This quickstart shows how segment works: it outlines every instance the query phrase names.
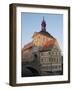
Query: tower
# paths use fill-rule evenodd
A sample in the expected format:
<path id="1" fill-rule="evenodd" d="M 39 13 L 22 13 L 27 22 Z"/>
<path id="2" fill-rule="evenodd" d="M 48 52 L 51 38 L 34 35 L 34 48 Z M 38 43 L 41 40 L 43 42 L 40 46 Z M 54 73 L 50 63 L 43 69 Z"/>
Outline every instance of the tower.
<path id="1" fill-rule="evenodd" d="M 41 24 L 41 31 L 47 32 L 46 31 L 46 23 L 44 19 L 44 18 L 43 16 L 43 20 Z"/>

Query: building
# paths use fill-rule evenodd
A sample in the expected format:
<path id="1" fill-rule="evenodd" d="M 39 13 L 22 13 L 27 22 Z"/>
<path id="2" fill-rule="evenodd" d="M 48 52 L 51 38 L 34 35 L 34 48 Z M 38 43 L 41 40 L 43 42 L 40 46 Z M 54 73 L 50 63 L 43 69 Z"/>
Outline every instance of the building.
<path id="1" fill-rule="evenodd" d="M 23 47 L 25 48 L 22 48 L 22 62 L 27 62 L 32 61 L 32 49 L 33 45 L 31 41 L 29 44 L 28 42 L 28 44 Z"/>
<path id="2" fill-rule="evenodd" d="M 49 74 L 51 75 L 52 74 L 62 74 L 63 72 L 63 63 L 61 51 L 56 40 L 48 44 L 46 42 L 46 48 L 42 49 L 40 52 L 40 58 L 41 70 L 45 76 L 46 73 L 46 75 Z"/>
<path id="3" fill-rule="evenodd" d="M 39 63 L 39 67 L 40 69 L 41 75 L 54 75 L 59 74 L 59 75 L 63 73 L 63 58 L 61 50 L 57 41 L 53 36 L 46 31 L 46 23 L 43 17 L 43 20 L 41 24 L 41 30 L 39 32 L 35 32 L 32 37 L 33 38 L 32 42 L 31 42 L 24 46 L 24 48 L 22 48 L 22 62 L 33 62 L 34 60 L 38 62 Z"/>

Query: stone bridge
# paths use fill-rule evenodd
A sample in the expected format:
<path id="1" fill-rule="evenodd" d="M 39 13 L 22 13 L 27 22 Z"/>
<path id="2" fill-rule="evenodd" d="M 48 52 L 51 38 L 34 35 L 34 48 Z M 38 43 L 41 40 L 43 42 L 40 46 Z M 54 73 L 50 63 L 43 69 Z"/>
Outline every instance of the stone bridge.
<path id="1" fill-rule="evenodd" d="M 27 77 L 32 76 L 41 76 L 40 65 L 40 63 L 38 59 L 36 57 L 33 61 L 27 62 L 22 62 L 22 77 L 23 77 L 27 76 L 25 77 L 29 76 Z"/>

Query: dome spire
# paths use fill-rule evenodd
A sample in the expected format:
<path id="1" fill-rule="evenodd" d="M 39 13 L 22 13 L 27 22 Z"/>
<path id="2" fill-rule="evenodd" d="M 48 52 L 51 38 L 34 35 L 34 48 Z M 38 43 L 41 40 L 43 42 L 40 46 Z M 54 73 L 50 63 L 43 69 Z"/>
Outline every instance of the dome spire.
<path id="1" fill-rule="evenodd" d="M 43 18 L 43 20 L 41 24 L 41 31 L 47 32 L 46 31 L 46 23 L 44 19 L 44 15 Z"/>

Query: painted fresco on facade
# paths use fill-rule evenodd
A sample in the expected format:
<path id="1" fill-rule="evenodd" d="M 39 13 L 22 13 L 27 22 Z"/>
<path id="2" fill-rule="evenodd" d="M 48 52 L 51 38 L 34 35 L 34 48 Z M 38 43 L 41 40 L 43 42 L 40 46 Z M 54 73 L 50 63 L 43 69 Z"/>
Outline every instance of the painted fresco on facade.
<path id="1" fill-rule="evenodd" d="M 41 21 L 40 25 L 41 24 L 39 29 L 41 30 L 34 31 L 31 38 L 32 38 L 30 42 L 25 42 L 27 43 L 23 45 L 22 43 L 22 47 L 21 51 L 22 59 L 22 71 L 21 76 L 24 77 L 39 76 L 43 76 L 58 75 L 63 75 L 63 58 L 62 49 L 57 39 L 58 38 L 54 38 L 56 37 L 50 33 L 49 33 L 47 25 L 48 23 L 45 22 L 49 20 L 46 20 L 44 16 L 41 13 L 42 18 Z M 30 32 L 30 31 L 31 30 L 27 31 Z M 61 36 L 60 38 L 62 38 Z M 58 25 L 57 26 L 58 28 Z"/>

